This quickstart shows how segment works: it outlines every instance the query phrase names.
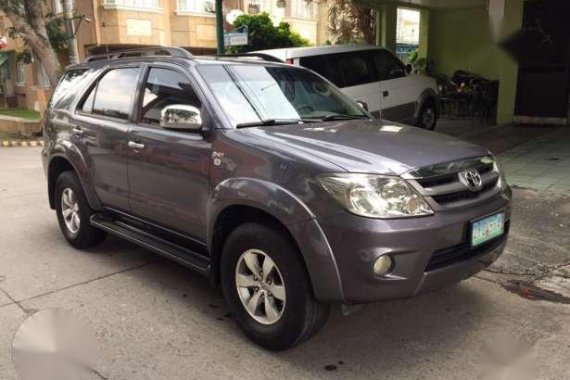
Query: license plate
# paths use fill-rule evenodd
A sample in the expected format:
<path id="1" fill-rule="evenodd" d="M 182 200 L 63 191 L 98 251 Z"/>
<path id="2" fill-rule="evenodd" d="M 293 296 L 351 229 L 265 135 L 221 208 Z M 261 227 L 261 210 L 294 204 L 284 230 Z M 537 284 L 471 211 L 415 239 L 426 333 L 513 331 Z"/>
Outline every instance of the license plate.
<path id="1" fill-rule="evenodd" d="M 500 213 L 483 218 L 472 223 L 471 234 L 471 246 L 475 247 L 495 238 L 502 235 L 504 233 L 505 213 Z"/>

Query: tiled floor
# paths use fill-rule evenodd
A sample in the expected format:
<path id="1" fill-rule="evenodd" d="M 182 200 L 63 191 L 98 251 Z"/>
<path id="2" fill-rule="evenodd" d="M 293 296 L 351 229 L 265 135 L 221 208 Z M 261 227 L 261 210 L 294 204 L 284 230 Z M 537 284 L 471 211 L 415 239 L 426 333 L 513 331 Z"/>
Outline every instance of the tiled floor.
<path id="1" fill-rule="evenodd" d="M 498 157 L 506 173 L 509 184 L 516 186 L 531 188 L 538 190 L 544 190 L 560 192 L 570 192 L 570 128 L 565 128 L 532 140 L 500 153 Z"/>
<path id="2" fill-rule="evenodd" d="M 508 183 L 511 185 L 543 191 L 549 191 L 570 193 L 570 126 L 562 127 L 534 126 L 515 126 L 511 125 L 495 126 L 482 125 L 476 120 L 455 120 L 443 119 L 438 122 L 437 132 L 449 134 L 467 141 L 485 146 L 498 157 L 506 173 Z"/>

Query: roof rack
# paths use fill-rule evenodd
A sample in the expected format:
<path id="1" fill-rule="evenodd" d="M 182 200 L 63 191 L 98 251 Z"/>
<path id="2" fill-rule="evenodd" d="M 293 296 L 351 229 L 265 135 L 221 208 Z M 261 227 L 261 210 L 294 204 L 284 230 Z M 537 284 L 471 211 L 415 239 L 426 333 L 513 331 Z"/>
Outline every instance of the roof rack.
<path id="1" fill-rule="evenodd" d="M 180 47 L 171 47 L 157 46 L 155 47 L 139 48 L 120 51 L 115 51 L 103 54 L 93 55 L 86 58 L 85 62 L 90 62 L 104 60 L 111 60 L 123 58 L 136 57 L 159 56 L 167 56 L 179 58 L 193 58 L 193 55 L 188 51 Z"/>
<path id="2" fill-rule="evenodd" d="M 271 55 L 263 53 L 241 53 L 239 54 L 231 54 L 217 55 L 217 57 L 222 58 L 228 57 L 229 58 L 248 58 L 252 59 L 255 58 L 262 59 L 266 61 L 273 62 L 283 63 L 285 62 Z"/>

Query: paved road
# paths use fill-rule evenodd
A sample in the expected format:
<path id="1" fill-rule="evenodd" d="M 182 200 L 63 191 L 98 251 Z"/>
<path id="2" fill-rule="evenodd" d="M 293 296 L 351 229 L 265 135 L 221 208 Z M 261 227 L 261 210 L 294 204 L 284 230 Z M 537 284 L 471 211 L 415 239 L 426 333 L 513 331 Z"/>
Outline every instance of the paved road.
<path id="1" fill-rule="evenodd" d="M 564 285 L 564 265 L 570 262 L 568 235 L 570 200 L 530 191 L 518 192 L 511 247 L 493 272 L 486 272 L 459 285 L 414 299 L 371 305 L 348 317 L 343 317 L 337 307 L 324 329 L 312 340 L 293 350 L 277 354 L 264 351 L 249 343 L 239 332 L 228 314 L 219 291 L 210 288 L 206 280 L 178 265 L 168 262 L 129 244 L 110 238 L 101 246 L 89 252 L 78 252 L 68 246 L 59 233 L 54 213 L 48 207 L 38 148 L 12 148 L 0 150 L 0 379 L 7 380 L 17 379 L 10 357 L 11 342 L 16 329 L 31 313 L 49 308 L 64 308 L 90 322 L 101 345 L 100 378 L 133 380 L 190 379 L 372 378 L 383 379 L 457 379 L 480 378 L 486 369 L 525 366 L 524 372 L 529 378 L 567 379 L 570 372 L 570 308 L 565 297 L 551 297 L 553 293 L 541 293 L 531 285 L 544 280 L 546 273 Z M 513 276 L 526 281 L 527 287 L 517 287 Z M 534 362 L 536 373 L 526 368 Z"/>

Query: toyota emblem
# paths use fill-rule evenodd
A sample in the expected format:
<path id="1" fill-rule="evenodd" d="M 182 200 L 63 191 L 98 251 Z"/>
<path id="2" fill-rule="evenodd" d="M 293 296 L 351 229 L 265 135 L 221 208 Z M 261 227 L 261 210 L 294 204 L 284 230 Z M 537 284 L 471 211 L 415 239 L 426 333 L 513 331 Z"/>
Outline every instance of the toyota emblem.
<path id="1" fill-rule="evenodd" d="M 472 191 L 479 191 L 482 187 L 482 179 L 478 171 L 474 169 L 470 169 L 472 170 L 467 170 L 460 173 L 459 177 L 462 183 L 467 186 L 468 189 Z"/>

